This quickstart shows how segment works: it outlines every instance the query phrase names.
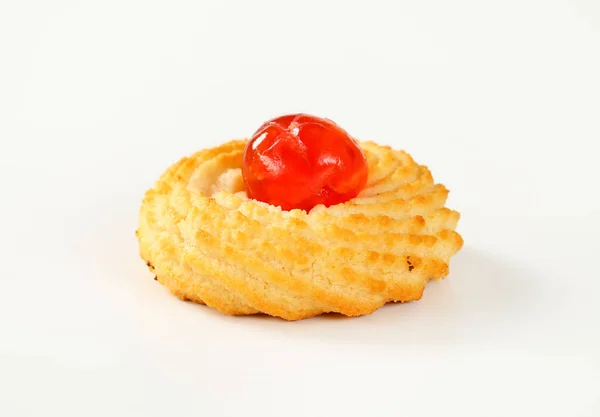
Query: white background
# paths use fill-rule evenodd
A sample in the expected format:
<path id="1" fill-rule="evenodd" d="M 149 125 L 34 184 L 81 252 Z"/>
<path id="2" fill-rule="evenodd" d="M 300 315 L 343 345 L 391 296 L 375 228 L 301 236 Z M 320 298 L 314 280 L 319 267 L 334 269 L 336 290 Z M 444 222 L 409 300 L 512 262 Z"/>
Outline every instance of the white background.
<path id="1" fill-rule="evenodd" d="M 440 416 L 600 416 L 600 189 L 599 149 L 600 131 L 600 4 L 597 0 L 415 1 L 212 1 L 64 1 L 42 2 L 3 0 L 0 11 L 0 416 Z M 139 257 L 134 233 L 142 194 L 171 162 L 196 150 L 249 135 L 266 119 L 296 110 L 331 118 L 359 139 L 370 139 L 409 151 L 452 191 L 448 204 L 462 213 L 459 230 L 466 240 L 445 281 L 429 285 L 421 302 L 386 307 L 371 316 L 353 319 L 321 318 L 292 323 L 266 318 L 230 318 L 202 306 L 180 302 L 154 280 Z"/>

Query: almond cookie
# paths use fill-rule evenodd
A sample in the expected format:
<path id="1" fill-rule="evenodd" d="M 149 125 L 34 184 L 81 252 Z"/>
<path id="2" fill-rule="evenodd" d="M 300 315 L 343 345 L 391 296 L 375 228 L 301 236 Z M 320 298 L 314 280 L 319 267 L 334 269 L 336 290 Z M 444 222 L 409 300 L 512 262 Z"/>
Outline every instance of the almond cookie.
<path id="1" fill-rule="evenodd" d="M 181 299 L 205 304 L 229 315 L 267 314 L 289 320 L 298 320 L 329 312 L 352 316 L 370 314 L 388 302 L 405 302 L 420 299 L 428 281 L 443 279 L 449 272 L 449 259 L 462 248 L 463 240 L 456 230 L 459 213 L 444 206 L 449 192 L 443 185 L 435 183 L 427 167 L 417 164 L 407 153 L 369 142 L 356 142 L 364 154 L 367 168 L 366 182 L 355 198 L 336 204 L 318 204 L 310 209 L 284 209 L 247 196 L 243 167 L 247 140 L 238 140 L 185 157 L 170 167 L 146 194 L 142 204 L 137 233 L 141 255 L 159 282 Z"/>

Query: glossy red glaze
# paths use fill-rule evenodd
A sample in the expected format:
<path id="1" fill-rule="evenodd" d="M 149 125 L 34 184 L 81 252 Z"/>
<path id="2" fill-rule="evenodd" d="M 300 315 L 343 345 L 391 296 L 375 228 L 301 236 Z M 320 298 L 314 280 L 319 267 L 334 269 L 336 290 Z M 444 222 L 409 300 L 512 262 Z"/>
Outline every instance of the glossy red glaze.
<path id="1" fill-rule="evenodd" d="M 304 114 L 294 114 L 280 117 L 264 123 L 250 139 L 245 148 L 242 171 L 248 197 L 280 207 L 284 210 L 301 209 L 308 211 L 318 204 L 328 206 L 345 202 L 357 196 L 366 184 L 368 171 L 365 155 L 354 139 L 344 130 L 330 120 Z"/>

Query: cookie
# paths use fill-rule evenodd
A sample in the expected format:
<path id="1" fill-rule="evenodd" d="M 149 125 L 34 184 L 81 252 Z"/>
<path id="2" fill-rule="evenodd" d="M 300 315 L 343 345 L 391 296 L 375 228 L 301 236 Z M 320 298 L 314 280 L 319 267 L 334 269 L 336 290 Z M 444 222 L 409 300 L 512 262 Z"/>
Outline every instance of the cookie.
<path id="1" fill-rule="evenodd" d="M 406 302 L 420 299 L 428 281 L 443 279 L 449 272 L 450 258 L 462 248 L 463 240 L 455 230 L 460 213 L 445 207 L 448 191 L 443 185 L 435 183 L 428 168 L 415 162 L 409 154 L 370 142 L 359 142 L 368 162 L 368 182 L 358 196 L 346 202 L 328 207 L 318 205 L 308 212 L 296 209 L 289 211 L 246 197 L 241 168 L 246 140 L 238 140 L 185 157 L 171 166 L 145 195 L 141 208 L 137 233 L 141 255 L 159 282 L 181 299 L 204 304 L 228 315 L 245 315 L 262 313 L 288 320 L 298 320 L 330 312 L 356 316 L 372 313 L 388 302 Z"/>

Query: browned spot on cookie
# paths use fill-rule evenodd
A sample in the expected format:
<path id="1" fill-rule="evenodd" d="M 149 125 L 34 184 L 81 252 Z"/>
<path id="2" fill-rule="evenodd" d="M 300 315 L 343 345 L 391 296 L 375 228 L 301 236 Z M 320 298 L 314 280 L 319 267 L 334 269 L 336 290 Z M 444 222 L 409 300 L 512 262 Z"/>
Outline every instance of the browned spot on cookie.
<path id="1" fill-rule="evenodd" d="M 413 272 L 411 271 L 415 268 L 414 267 L 411 261 L 410 260 L 410 256 L 407 256 L 407 260 L 408 268 L 409 272 Z"/>

